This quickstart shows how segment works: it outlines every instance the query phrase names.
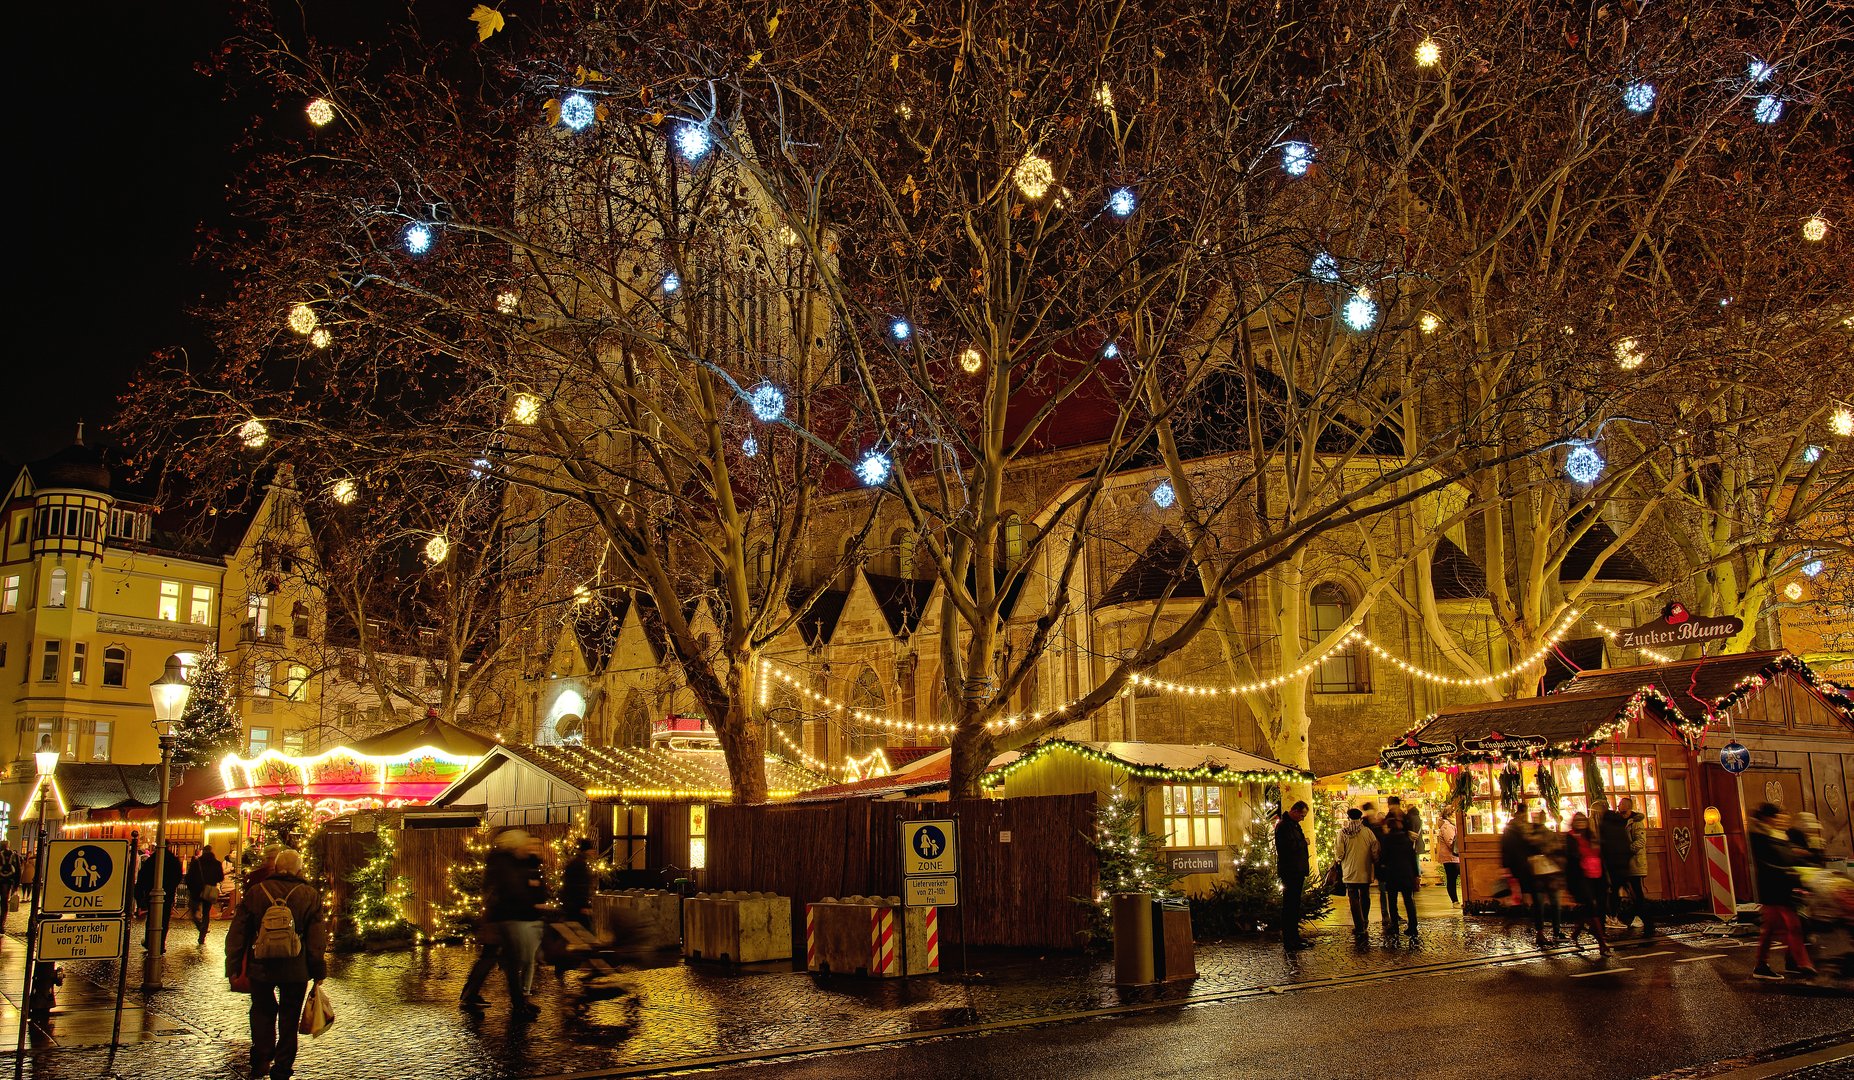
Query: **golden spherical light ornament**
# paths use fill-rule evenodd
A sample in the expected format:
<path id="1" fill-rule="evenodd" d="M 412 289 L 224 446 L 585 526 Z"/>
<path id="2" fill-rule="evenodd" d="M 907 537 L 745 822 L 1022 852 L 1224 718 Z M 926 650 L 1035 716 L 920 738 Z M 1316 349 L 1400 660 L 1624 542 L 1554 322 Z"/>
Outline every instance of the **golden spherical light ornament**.
<path id="1" fill-rule="evenodd" d="M 1614 352 L 1618 367 L 1625 371 L 1636 370 L 1644 364 L 1647 358 L 1646 352 L 1638 339 L 1633 337 L 1626 337 L 1617 341 Z"/>
<path id="2" fill-rule="evenodd" d="M 340 478 L 333 482 L 329 489 L 330 497 L 340 505 L 351 505 L 358 496 L 358 486 L 355 481 L 350 478 Z"/>
<path id="3" fill-rule="evenodd" d="M 1783 591 L 1785 598 L 1792 602 L 1797 602 L 1803 599 L 1805 591 L 1801 583 L 1796 581 L 1791 581 L 1785 586 Z"/>
<path id="4" fill-rule="evenodd" d="M 450 546 L 446 537 L 441 534 L 434 534 L 427 541 L 424 547 L 424 555 L 427 560 L 434 565 L 443 563 L 448 556 Z"/>
<path id="5" fill-rule="evenodd" d="M 514 423 L 520 425 L 532 425 L 537 421 L 541 410 L 541 400 L 532 394 L 522 393 L 516 395 L 512 400 L 509 411 L 509 419 Z"/>
<path id="6" fill-rule="evenodd" d="M 1440 318 L 1432 312 L 1424 311 L 1419 317 L 1419 329 L 1424 334 L 1433 334 L 1441 328 L 1442 323 Z"/>
<path id="7" fill-rule="evenodd" d="M 1425 37 L 1418 45 L 1415 52 L 1415 61 L 1418 67 L 1429 68 L 1436 66 L 1439 62 L 1441 57 L 1441 49 L 1440 44 L 1430 37 Z"/>
<path id="8" fill-rule="evenodd" d="M 976 374 L 983 368 L 983 355 L 975 348 L 969 347 L 962 352 L 959 359 L 961 370 L 968 374 Z"/>
<path id="9" fill-rule="evenodd" d="M 332 342 L 332 334 L 327 328 L 318 326 L 309 334 L 309 339 L 312 346 L 318 349 L 326 349 Z"/>
<path id="10" fill-rule="evenodd" d="M 496 295 L 495 302 L 497 313 L 504 315 L 514 315 L 519 311 L 520 297 L 518 293 L 512 290 L 503 290 Z"/>
<path id="11" fill-rule="evenodd" d="M 1854 436 L 1854 408 L 1844 405 L 1837 407 L 1830 416 L 1829 425 L 1832 432 L 1837 436 L 1846 437 Z"/>
<path id="12" fill-rule="evenodd" d="M 335 111 L 331 103 L 325 99 L 319 97 L 310 100 L 305 107 L 305 111 L 307 118 L 312 125 L 317 128 L 324 127 L 335 119 Z"/>
<path id="13" fill-rule="evenodd" d="M 287 325 L 291 331 L 300 335 L 310 335 L 318 326 L 319 320 L 314 308 L 306 303 L 298 303 L 290 308 L 287 315 Z"/>
<path id="14" fill-rule="evenodd" d="M 238 430 L 238 435 L 244 446 L 250 449 L 260 449 L 268 443 L 269 437 L 267 427 L 260 420 L 253 418 L 244 422 Z"/>
<path id="15" fill-rule="evenodd" d="M 1025 196 L 1031 199 L 1040 199 L 1046 195 L 1054 184 L 1055 179 L 1052 165 L 1048 160 L 1032 152 L 1027 152 L 1013 170 L 1013 181 Z"/>
<path id="16" fill-rule="evenodd" d="M 1826 238 L 1829 228 L 1829 224 L 1826 218 L 1818 213 L 1807 218 L 1802 227 L 1802 235 L 1805 240 L 1811 242 L 1821 242 Z"/>

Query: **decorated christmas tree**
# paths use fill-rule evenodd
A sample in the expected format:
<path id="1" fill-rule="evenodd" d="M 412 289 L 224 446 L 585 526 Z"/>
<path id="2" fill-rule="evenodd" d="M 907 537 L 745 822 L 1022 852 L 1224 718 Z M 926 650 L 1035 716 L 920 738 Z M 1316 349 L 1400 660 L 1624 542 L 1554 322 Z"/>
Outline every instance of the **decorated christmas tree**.
<path id="1" fill-rule="evenodd" d="M 337 927 L 337 947 L 347 949 L 408 940 L 418 935 L 417 928 L 408 921 L 405 913 L 411 900 L 410 885 L 398 872 L 396 859 L 397 829 L 383 824 L 376 834 L 377 845 L 367 861 L 347 877 L 350 887 Z"/>
<path id="2" fill-rule="evenodd" d="M 451 899 L 439 912 L 438 933 L 444 937 L 467 938 L 476 935 L 482 916 L 484 869 L 490 845 L 490 828 L 480 825 L 466 841 L 467 854 L 450 862 L 447 873 Z"/>
<path id="3" fill-rule="evenodd" d="M 173 762 L 177 769 L 211 766 L 225 753 L 238 747 L 242 741 L 243 727 L 236 705 L 232 672 L 215 650 L 203 654 L 189 681 L 190 690 L 186 707 L 176 726 L 176 741 Z"/>
<path id="4" fill-rule="evenodd" d="M 1280 929 L 1282 885 L 1278 875 L 1273 832 L 1274 821 L 1264 814 L 1256 814 L 1240 843 L 1236 845 L 1231 879 L 1217 881 L 1205 895 L 1192 897 L 1193 928 L 1200 939 L 1225 937 L 1246 933 L 1276 931 Z M 1309 878 L 1303 896 L 1303 919 L 1316 919 L 1325 912 L 1330 901 L 1316 874 Z"/>
<path id="5" fill-rule="evenodd" d="M 1099 872 L 1096 896 L 1085 901 L 1090 907 L 1090 937 L 1099 942 L 1111 938 L 1112 896 L 1117 893 L 1145 892 L 1160 896 L 1170 895 L 1179 876 L 1168 869 L 1164 856 L 1164 841 L 1142 829 L 1138 802 L 1117 792 L 1099 806 L 1096 812 L 1095 831 L 1091 844 L 1097 858 Z"/>

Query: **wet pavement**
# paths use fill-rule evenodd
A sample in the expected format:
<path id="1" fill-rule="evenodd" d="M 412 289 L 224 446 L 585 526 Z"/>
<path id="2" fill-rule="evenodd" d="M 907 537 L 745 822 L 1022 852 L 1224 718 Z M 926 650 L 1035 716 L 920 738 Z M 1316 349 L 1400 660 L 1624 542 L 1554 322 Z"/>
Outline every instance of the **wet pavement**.
<path id="1" fill-rule="evenodd" d="M 1112 985 L 1111 963 L 1080 955 L 974 954 L 975 976 L 880 981 L 817 977 L 775 966 L 734 970 L 674 964 L 633 973 L 642 1002 L 597 1004 L 575 1017 L 565 1002 L 579 975 L 561 984 L 544 968 L 535 985 L 542 1016 L 531 1024 L 513 1021 L 502 1007 L 500 978 L 489 981 L 490 1008 L 479 1015 L 460 1010 L 455 1002 L 476 949 L 454 946 L 333 958 L 328 986 L 338 1017 L 329 1035 L 304 1043 L 296 1074 L 302 1079 L 391 1080 L 422 1076 L 500 1080 L 592 1071 L 667 1068 L 730 1055 L 784 1053 L 880 1038 L 906 1038 L 952 1028 L 1032 1022 L 1100 1010 L 1223 994 L 1265 1001 L 1279 989 L 1432 974 L 1503 959 L 1549 965 L 1570 982 L 1597 961 L 1569 954 L 1538 960 L 1527 929 L 1485 919 L 1463 919 L 1432 889 L 1423 892 L 1424 929 L 1421 941 L 1357 947 L 1333 915 L 1310 950 L 1291 955 L 1263 938 L 1199 947 L 1197 980 L 1160 989 L 1120 990 Z M 224 923 L 219 923 L 202 948 L 178 928 L 171 939 L 166 984 L 148 1005 L 152 1040 L 126 1047 L 115 1057 L 118 1074 L 151 1080 L 244 1077 L 247 998 L 228 993 L 222 974 Z M 79 1045 L 98 1027 L 97 1004 L 107 1021 L 117 972 L 113 962 L 69 963 L 52 1045 L 33 1052 L 25 1073 L 39 1078 L 103 1076 L 107 1050 Z M 16 999 L 23 918 L 15 914 L 0 959 L 0 993 Z M 131 944 L 131 983 L 139 982 L 140 946 Z M 128 1002 L 140 1006 L 143 995 L 131 987 Z"/>

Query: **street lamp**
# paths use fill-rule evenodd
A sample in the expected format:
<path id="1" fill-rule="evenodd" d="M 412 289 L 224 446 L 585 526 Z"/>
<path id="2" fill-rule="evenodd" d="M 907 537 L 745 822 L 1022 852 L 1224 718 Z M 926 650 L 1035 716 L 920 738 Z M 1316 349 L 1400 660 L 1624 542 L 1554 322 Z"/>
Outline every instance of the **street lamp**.
<path id="1" fill-rule="evenodd" d="M 48 1014 L 54 1003 L 53 996 L 56 976 L 52 965 L 34 959 L 44 881 L 47 870 L 47 816 L 49 799 L 61 755 L 48 732 L 42 735 L 34 754 L 38 780 L 37 822 L 38 838 L 27 930 L 27 951 L 21 998 L 26 1004 L 27 1015 L 19 1017 L 16 1077 L 20 1070 L 17 1064 L 23 1060 L 29 1016 Z"/>
<path id="2" fill-rule="evenodd" d="M 175 744 L 175 725 L 183 713 L 190 693 L 190 688 L 176 661 L 170 658 L 162 677 L 154 681 L 150 687 L 161 754 L 159 777 L 159 803 L 152 883 L 148 901 L 142 990 L 146 992 L 161 989 L 164 957 L 167 909 L 163 878 L 166 858 L 165 835 L 167 820 L 172 757 Z"/>

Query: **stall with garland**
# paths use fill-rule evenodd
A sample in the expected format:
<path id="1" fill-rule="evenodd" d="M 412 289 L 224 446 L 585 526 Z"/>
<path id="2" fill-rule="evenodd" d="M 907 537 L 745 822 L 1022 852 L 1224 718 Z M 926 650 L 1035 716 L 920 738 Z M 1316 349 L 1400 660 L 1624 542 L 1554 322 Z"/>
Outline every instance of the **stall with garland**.
<path id="1" fill-rule="evenodd" d="M 1744 830 L 1748 812 L 1764 801 L 1815 814 L 1822 823 L 1832 858 L 1851 855 L 1847 786 L 1854 777 L 1854 700 L 1791 654 L 1776 651 L 1703 658 L 1655 666 L 1585 671 L 1545 697 L 1456 707 L 1439 711 L 1380 752 L 1380 765 L 1392 770 L 1424 770 L 1445 776 L 1460 832 L 1465 896 L 1469 903 L 1490 901 L 1503 881 L 1498 834 L 1523 803 L 1548 811 L 1550 827 L 1560 829 L 1599 796 L 1614 806 L 1627 795 L 1647 820 L 1648 893 L 1655 898 L 1699 897 L 1705 885 L 1702 836 L 1706 807 L 1718 808 L 1728 841 L 1739 900 L 1754 899 Z M 1748 751 L 1748 768 L 1736 775 L 1721 766 L 1720 750 L 1733 742 Z"/>
<path id="2" fill-rule="evenodd" d="M 1278 801 L 1282 785 L 1312 782 L 1312 775 L 1253 753 L 1217 744 L 1167 744 L 1132 742 L 1080 742 L 1052 738 L 998 758 L 982 782 L 988 793 L 1007 797 L 1095 792 L 1105 804 L 1115 796 L 1133 800 L 1139 810 L 1142 829 L 1163 842 L 1165 866 L 1179 877 L 1175 887 L 1188 894 L 1206 891 L 1215 881 L 1232 879 L 1238 850 L 1269 803 Z"/>

